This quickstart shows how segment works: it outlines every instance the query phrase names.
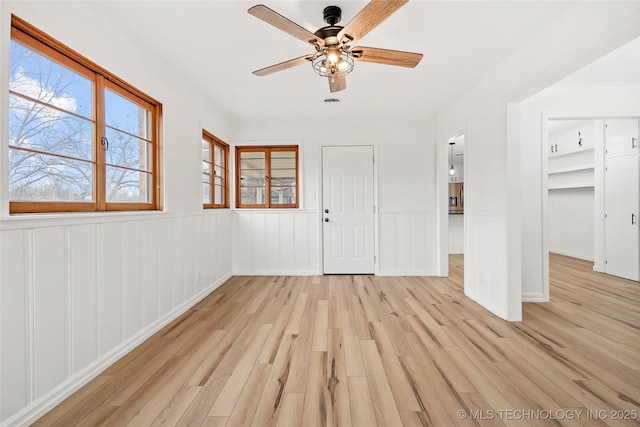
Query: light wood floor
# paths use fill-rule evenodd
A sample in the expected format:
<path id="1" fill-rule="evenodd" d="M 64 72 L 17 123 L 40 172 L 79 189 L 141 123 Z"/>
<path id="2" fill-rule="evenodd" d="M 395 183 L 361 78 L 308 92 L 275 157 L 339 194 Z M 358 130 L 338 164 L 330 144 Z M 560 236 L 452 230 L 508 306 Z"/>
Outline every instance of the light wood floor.
<path id="1" fill-rule="evenodd" d="M 81 425 L 145 426 L 150 425 L 216 426 L 263 425 L 311 426 L 318 425 L 362 426 L 479 425 L 639 425 L 640 377 L 640 284 L 595 273 L 590 263 L 552 254 L 551 271 L 551 304 L 525 304 L 523 323 L 510 323 L 500 320 L 462 295 L 462 257 L 451 257 L 451 278 L 348 276 L 299 277 L 235 277 L 42 418 L 36 425 L 74 426 Z M 613 418 L 633 418 L 622 422 Z"/>

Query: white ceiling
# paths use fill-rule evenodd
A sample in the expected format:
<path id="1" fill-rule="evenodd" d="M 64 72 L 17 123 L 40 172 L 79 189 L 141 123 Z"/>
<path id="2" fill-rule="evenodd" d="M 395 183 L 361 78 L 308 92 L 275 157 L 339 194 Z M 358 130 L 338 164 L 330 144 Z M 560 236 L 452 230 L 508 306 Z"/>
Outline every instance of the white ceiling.
<path id="1" fill-rule="evenodd" d="M 413 0 L 363 38 L 358 45 L 424 53 L 423 61 L 414 69 L 357 62 L 354 71 L 347 76 L 347 89 L 334 95 L 341 99 L 341 104 L 324 104 L 323 100 L 331 96 L 326 79 L 317 76 L 307 64 L 264 77 L 253 76 L 251 71 L 313 52 L 310 46 L 248 14 L 247 9 L 259 1 L 99 1 L 91 3 L 101 14 L 114 22 L 213 102 L 217 104 L 234 119 L 258 119 L 327 117 L 383 117 L 388 116 L 423 117 L 437 113 L 458 97 L 526 41 L 571 7 L 572 1 L 425 1 Z M 323 25 L 322 10 L 327 5 L 339 5 L 343 11 L 342 25 L 346 25 L 368 2 L 360 0 L 297 1 L 264 1 L 267 6 L 313 32 Z"/>

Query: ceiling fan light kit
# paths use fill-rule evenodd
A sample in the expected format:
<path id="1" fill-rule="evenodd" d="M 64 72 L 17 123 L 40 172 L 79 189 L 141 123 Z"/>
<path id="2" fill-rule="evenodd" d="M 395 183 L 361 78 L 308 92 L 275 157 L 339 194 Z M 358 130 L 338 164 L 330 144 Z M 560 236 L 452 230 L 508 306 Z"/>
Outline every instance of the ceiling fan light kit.
<path id="1" fill-rule="evenodd" d="M 337 6 L 328 6 L 323 11 L 324 20 L 328 25 L 319 29 L 314 34 L 267 7 L 263 5 L 257 5 L 249 9 L 248 13 L 305 42 L 315 46 L 315 53 L 276 64 L 253 72 L 256 76 L 264 76 L 309 62 L 317 74 L 328 79 L 330 91 L 335 92 L 346 89 L 346 75 L 354 70 L 355 60 L 414 68 L 420 61 L 423 54 L 367 47 L 351 47 L 354 43 L 367 34 L 407 2 L 409 0 L 373 0 L 344 27 L 337 25 L 341 19 L 341 9 Z"/>

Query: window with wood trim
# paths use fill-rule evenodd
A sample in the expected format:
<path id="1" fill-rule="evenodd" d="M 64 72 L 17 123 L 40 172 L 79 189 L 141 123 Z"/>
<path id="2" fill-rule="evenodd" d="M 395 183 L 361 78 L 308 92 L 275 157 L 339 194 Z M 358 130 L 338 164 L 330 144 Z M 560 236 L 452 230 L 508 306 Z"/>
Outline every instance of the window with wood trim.
<path id="1" fill-rule="evenodd" d="M 203 129 L 202 144 L 203 204 L 204 208 L 229 208 L 228 195 L 228 157 L 229 147 L 230 146 Z"/>
<path id="2" fill-rule="evenodd" d="M 161 105 L 154 100 L 52 38 L 12 15 L 10 51 L 9 100 L 9 161 L 8 176 L 10 213 L 151 210 L 161 209 L 160 140 Z"/>
<path id="3" fill-rule="evenodd" d="M 236 207 L 241 208 L 298 208 L 298 146 L 247 146 L 245 147 L 236 147 Z"/>

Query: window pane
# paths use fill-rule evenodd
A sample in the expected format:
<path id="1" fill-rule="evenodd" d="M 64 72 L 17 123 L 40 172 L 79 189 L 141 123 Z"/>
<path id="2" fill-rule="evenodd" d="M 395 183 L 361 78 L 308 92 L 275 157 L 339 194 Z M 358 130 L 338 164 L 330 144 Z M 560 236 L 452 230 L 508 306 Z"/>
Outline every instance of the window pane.
<path id="1" fill-rule="evenodd" d="M 215 195 L 213 196 L 215 197 L 214 202 L 216 204 L 223 204 L 225 203 L 224 196 L 224 188 L 218 185 L 215 185 L 214 188 Z"/>
<path id="2" fill-rule="evenodd" d="M 9 144 L 12 146 L 89 160 L 93 159 L 93 126 L 92 122 L 62 112 L 24 99 L 14 95 L 9 95 Z"/>
<path id="3" fill-rule="evenodd" d="M 271 187 L 271 204 L 296 204 L 295 195 L 295 187 Z"/>
<path id="4" fill-rule="evenodd" d="M 206 204 L 211 204 L 211 196 L 210 192 L 211 186 L 210 184 L 203 183 L 203 203 Z"/>
<path id="5" fill-rule="evenodd" d="M 265 170 L 243 170 L 241 178 L 241 186 L 265 186 Z"/>
<path id="6" fill-rule="evenodd" d="M 73 160 L 42 154 L 10 149 L 9 154 L 9 198 L 13 201 L 84 201 L 93 202 L 93 163 Z"/>
<path id="7" fill-rule="evenodd" d="M 149 113 L 146 109 L 114 92 L 105 88 L 105 121 L 107 125 L 128 133 L 147 139 L 150 139 Z"/>
<path id="8" fill-rule="evenodd" d="M 295 156 L 295 152 L 271 152 L 271 169 L 295 169 L 296 165 L 295 157 L 291 157 L 288 155 L 292 154 Z"/>
<path id="9" fill-rule="evenodd" d="M 261 205 L 265 203 L 265 191 L 264 187 L 242 187 L 241 190 L 241 203 L 246 204 Z"/>
<path id="10" fill-rule="evenodd" d="M 223 168 L 219 166 L 215 166 L 214 171 L 215 176 L 220 178 L 224 177 L 224 170 Z"/>
<path id="11" fill-rule="evenodd" d="M 205 183 L 211 183 L 212 181 L 211 168 L 211 164 L 205 162 L 204 161 L 202 165 L 203 171 L 202 181 Z"/>
<path id="12" fill-rule="evenodd" d="M 275 186 L 296 186 L 296 173 L 295 169 L 277 169 L 271 171 L 271 184 Z"/>
<path id="13" fill-rule="evenodd" d="M 207 141 L 203 139 L 202 142 L 202 159 L 207 161 L 211 163 L 211 144 Z"/>
<path id="14" fill-rule="evenodd" d="M 36 52 L 12 39 L 10 46 L 10 63 L 9 90 L 69 112 L 89 118 L 93 118 L 93 88 L 92 81 L 62 65 Z"/>
<path id="15" fill-rule="evenodd" d="M 216 165 L 225 166 L 225 160 L 223 148 L 218 145 L 214 145 L 214 155 L 215 163 Z"/>
<path id="16" fill-rule="evenodd" d="M 139 202 L 146 203 L 150 201 L 149 190 L 151 187 L 151 174 L 115 167 L 108 166 L 106 170 L 107 177 L 106 186 L 106 198 L 107 202 Z"/>
<path id="17" fill-rule="evenodd" d="M 241 168 L 244 172 L 245 169 L 265 169 L 265 152 L 241 152 Z"/>
<path id="18" fill-rule="evenodd" d="M 107 163 L 109 164 L 148 171 L 150 171 L 151 159 L 150 160 L 151 144 L 146 141 L 136 138 L 124 133 L 111 129 L 107 129 L 106 136 L 108 140 L 108 148 L 106 154 Z"/>

